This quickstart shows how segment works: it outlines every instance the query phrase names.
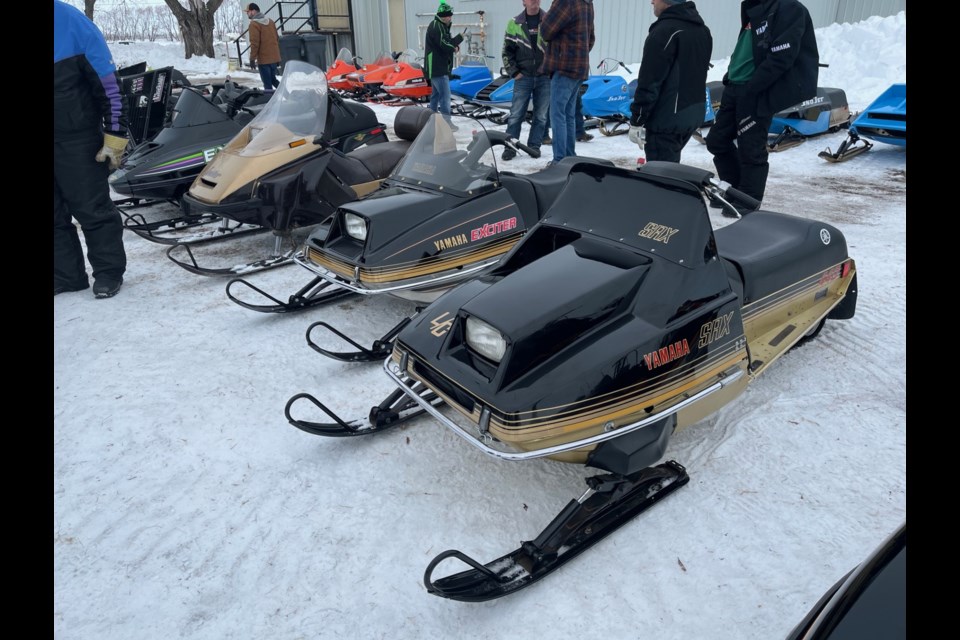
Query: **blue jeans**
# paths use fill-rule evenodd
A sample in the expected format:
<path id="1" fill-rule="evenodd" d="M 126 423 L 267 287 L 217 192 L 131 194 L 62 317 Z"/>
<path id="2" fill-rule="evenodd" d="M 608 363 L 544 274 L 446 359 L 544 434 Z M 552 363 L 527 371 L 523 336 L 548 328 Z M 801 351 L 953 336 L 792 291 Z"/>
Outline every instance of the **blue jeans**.
<path id="1" fill-rule="evenodd" d="M 582 94 L 578 94 L 575 117 L 576 138 L 578 139 L 585 134 L 585 120 L 582 111 Z M 547 125 L 545 135 L 549 135 L 549 110 L 548 112 Z"/>
<path id="2" fill-rule="evenodd" d="M 547 128 L 547 121 L 550 103 L 550 78 L 546 75 L 539 75 L 532 77 L 525 76 L 514 81 L 511 109 L 506 130 L 507 135 L 515 139 L 519 139 L 521 131 L 521 123 L 525 118 L 529 102 L 533 101 L 533 122 L 529 132 L 527 142 L 528 146 L 535 148 L 540 147 Z"/>
<path id="3" fill-rule="evenodd" d="M 262 64 L 258 65 L 259 74 L 263 83 L 265 92 L 273 92 L 275 88 L 279 86 L 279 81 L 277 78 L 277 69 L 278 65 L 275 62 L 270 64 Z"/>
<path id="4" fill-rule="evenodd" d="M 436 112 L 449 116 L 451 113 L 451 94 L 449 81 L 449 77 L 445 75 L 443 76 L 437 76 L 430 79 L 431 91 L 429 106 L 430 110 Z"/>
<path id="5" fill-rule="evenodd" d="M 557 162 L 566 157 L 575 155 L 576 129 L 575 121 L 577 100 L 582 81 L 559 73 L 555 72 L 551 80 L 550 93 L 550 117 L 553 134 L 553 161 Z"/>

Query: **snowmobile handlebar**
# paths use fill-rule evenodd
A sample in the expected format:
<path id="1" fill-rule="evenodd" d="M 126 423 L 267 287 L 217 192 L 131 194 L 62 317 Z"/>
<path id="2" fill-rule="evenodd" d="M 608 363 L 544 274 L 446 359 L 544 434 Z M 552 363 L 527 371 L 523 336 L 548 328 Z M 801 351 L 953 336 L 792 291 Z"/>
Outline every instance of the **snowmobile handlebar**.
<path id="1" fill-rule="evenodd" d="M 501 144 L 514 150 L 521 150 L 532 157 L 537 157 L 532 148 L 509 136 L 504 131 L 488 130 L 486 133 L 491 145 Z"/>
<path id="2" fill-rule="evenodd" d="M 757 210 L 760 206 L 761 202 L 757 200 L 745 193 L 729 185 L 724 192 L 727 197 L 732 203 L 737 204 L 749 210 Z"/>

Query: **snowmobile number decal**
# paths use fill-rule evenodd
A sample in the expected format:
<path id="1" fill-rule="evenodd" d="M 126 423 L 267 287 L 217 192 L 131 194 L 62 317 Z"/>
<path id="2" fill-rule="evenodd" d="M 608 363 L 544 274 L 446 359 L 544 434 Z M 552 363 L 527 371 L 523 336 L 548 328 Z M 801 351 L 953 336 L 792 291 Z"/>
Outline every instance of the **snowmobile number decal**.
<path id="1" fill-rule="evenodd" d="M 647 238 L 667 244 L 672 236 L 680 230 L 678 229 L 650 222 L 638 233 L 639 237 Z"/>
<path id="2" fill-rule="evenodd" d="M 700 337 L 698 344 L 698 348 L 702 348 L 719 339 L 727 335 L 731 332 L 731 328 L 730 324 L 734 313 L 732 311 L 728 313 L 702 325 L 699 333 Z"/>
<path id="3" fill-rule="evenodd" d="M 218 146 L 211 148 L 203 150 L 203 157 L 205 163 L 209 163 L 213 158 L 225 145 L 218 145 Z"/>
<path id="4" fill-rule="evenodd" d="M 453 323 L 453 318 L 444 319 L 451 314 L 448 312 L 444 312 L 443 314 L 431 320 L 431 334 L 437 337 L 441 337 L 449 331 Z"/>

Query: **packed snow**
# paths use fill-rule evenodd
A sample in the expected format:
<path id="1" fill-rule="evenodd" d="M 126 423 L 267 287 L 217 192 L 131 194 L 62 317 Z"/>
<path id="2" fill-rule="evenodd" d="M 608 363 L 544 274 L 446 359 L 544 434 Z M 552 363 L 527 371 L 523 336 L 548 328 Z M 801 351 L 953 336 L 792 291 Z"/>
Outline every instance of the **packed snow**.
<path id="1" fill-rule="evenodd" d="M 666 456 L 686 466 L 691 482 L 541 582 L 504 599 L 482 604 L 448 602 L 425 592 L 423 569 L 438 552 L 453 548 L 487 562 L 535 536 L 570 499 L 580 496 L 590 469 L 543 459 L 514 464 L 489 458 L 426 416 L 369 438 L 325 439 L 296 430 L 284 419 L 284 404 L 296 393 L 308 391 L 346 417 L 362 417 L 393 388 L 379 365 L 334 363 L 310 349 L 304 338 L 308 326 L 323 319 L 367 344 L 414 310 L 413 304 L 385 296 L 352 299 L 299 313 L 267 315 L 245 310 L 226 299 L 223 280 L 193 275 L 168 261 L 164 247 L 131 234 L 124 236 L 129 262 L 123 288 L 114 299 L 95 300 L 89 290 L 54 297 L 54 636 L 62 640 L 153 638 L 462 638 L 545 637 L 782 639 L 828 589 L 906 519 L 906 152 L 882 143 L 848 163 L 830 164 L 816 154 L 845 140 L 845 130 L 773 155 L 764 208 L 830 222 L 844 233 L 860 279 L 856 317 L 828 323 L 817 339 L 783 357 L 731 404 L 672 438 Z M 822 86 L 843 88 L 853 112 L 863 109 L 892 84 L 906 82 L 906 16 L 902 14 L 818 29 Z M 145 60 L 152 68 L 174 66 L 196 81 L 229 75 L 250 86 L 260 86 L 256 73 L 230 71 L 225 58 L 183 58 L 181 44 L 110 44 L 118 67 Z M 282 299 L 306 284 L 311 274 L 294 265 L 247 276 L 250 282 Z M 593 138 L 576 151 L 633 167 L 638 150 L 624 136 L 602 137 Z M 229 266 L 273 246 L 262 235 L 208 247 L 203 256 Z M 692 140 L 683 153 L 684 163 L 713 169 L 706 148 Z M 519 157 L 499 169 L 536 172 L 550 157 Z M 397 108 L 373 104 L 380 121 L 390 126 Z M 717 59 L 710 79 L 721 78 L 728 59 Z M 464 568 L 452 560 L 437 576 Z M 711 209 L 717 226 L 730 222 Z"/>

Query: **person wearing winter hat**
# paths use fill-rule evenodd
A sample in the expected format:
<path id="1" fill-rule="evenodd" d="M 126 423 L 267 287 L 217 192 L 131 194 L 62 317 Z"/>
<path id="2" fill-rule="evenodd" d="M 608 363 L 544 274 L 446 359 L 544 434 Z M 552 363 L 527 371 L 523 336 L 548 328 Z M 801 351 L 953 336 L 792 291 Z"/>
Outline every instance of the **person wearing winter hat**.
<path id="1" fill-rule="evenodd" d="M 265 93 L 271 93 L 280 85 L 277 77 L 278 65 L 281 61 L 278 33 L 274 21 L 262 14 L 259 7 L 256 3 L 248 3 L 245 10 L 250 21 L 249 26 L 250 51 L 249 56 L 250 67 L 259 70 Z"/>
<path id="2" fill-rule="evenodd" d="M 441 2 L 435 17 L 427 28 L 425 42 L 424 73 L 431 87 L 429 109 L 449 116 L 451 112 L 450 74 L 453 68 L 454 55 L 463 39 L 463 33 L 451 38 L 450 27 L 452 22 L 453 8 L 445 2 Z"/>
<path id="3" fill-rule="evenodd" d="M 706 79 L 712 53 L 712 35 L 699 14 L 694 2 L 682 0 L 650 0 L 656 20 L 650 27 L 643 48 L 643 54 L 631 110 L 629 139 L 646 152 L 646 160 L 680 162 L 681 151 L 703 121 Z"/>

